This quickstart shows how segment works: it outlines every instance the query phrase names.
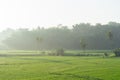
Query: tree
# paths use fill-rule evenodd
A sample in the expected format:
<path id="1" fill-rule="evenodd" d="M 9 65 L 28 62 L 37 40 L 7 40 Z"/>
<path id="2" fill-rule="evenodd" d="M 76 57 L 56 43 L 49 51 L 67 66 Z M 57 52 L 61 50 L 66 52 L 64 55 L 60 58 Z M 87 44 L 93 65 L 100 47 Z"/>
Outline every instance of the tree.
<path id="1" fill-rule="evenodd" d="M 61 48 L 56 50 L 57 56 L 63 56 L 64 54 L 64 50 L 65 49 Z"/>
<path id="2" fill-rule="evenodd" d="M 120 57 L 120 48 L 118 48 L 114 50 L 113 51 L 116 57 Z"/>
<path id="3" fill-rule="evenodd" d="M 84 54 L 87 46 L 87 45 L 84 39 L 81 39 L 80 41 L 80 45 L 84 52 Z"/>
<path id="4" fill-rule="evenodd" d="M 38 47 L 40 48 L 49 50 L 52 49 L 60 48 L 76 50 L 76 49 L 80 49 L 80 39 L 82 39 L 84 37 L 89 45 L 87 45 L 87 49 L 101 49 L 99 50 L 106 49 L 111 49 L 120 48 L 119 41 L 120 43 L 120 23 L 115 23 L 103 24 L 105 25 L 100 24 L 92 25 L 84 23 L 85 24 L 81 23 L 83 24 L 79 24 L 73 25 L 73 28 L 68 28 L 64 26 L 63 25 L 58 28 L 57 25 L 55 28 L 54 26 L 49 28 L 44 28 L 40 27 L 33 29 L 26 29 L 26 28 L 14 30 L 9 30 L 0 32 L 0 41 L 3 45 L 4 44 L 10 48 L 14 49 L 27 50 L 34 50 L 38 49 Z M 44 39 L 44 43 L 38 39 L 35 38 L 39 37 L 38 38 L 40 37 Z M 0 44 L 0 48 L 4 48 L 1 46 Z"/>
<path id="5" fill-rule="evenodd" d="M 40 50 L 39 45 L 40 47 L 40 43 L 44 40 L 40 37 L 36 37 L 36 39 L 38 46 L 38 50 Z"/>
<path id="6" fill-rule="evenodd" d="M 113 37 L 112 31 L 109 31 L 107 35 L 110 41 L 111 39 L 112 41 Z"/>
<path id="7" fill-rule="evenodd" d="M 109 31 L 107 34 L 108 38 L 110 41 L 111 46 L 113 49 L 113 43 L 112 42 L 113 38 L 113 34 L 112 31 Z"/>

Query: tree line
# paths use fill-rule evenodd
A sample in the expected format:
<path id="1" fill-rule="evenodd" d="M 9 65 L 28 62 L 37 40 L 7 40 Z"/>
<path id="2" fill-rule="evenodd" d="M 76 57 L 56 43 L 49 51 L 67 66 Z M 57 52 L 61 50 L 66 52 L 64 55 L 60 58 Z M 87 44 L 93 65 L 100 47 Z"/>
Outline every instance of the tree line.
<path id="1" fill-rule="evenodd" d="M 71 27 L 73 28 L 69 28 L 69 26 L 65 26 L 61 25 L 54 27 L 46 28 L 42 27 L 38 27 L 34 29 L 30 30 L 26 28 L 19 29 L 15 30 L 11 29 L 10 28 L 5 30 L 1 32 L 0 33 L 1 40 L 0 38 L 1 44 L 5 46 L 1 49 L 6 49 L 6 45 L 8 49 L 14 49 L 31 50 L 36 50 L 40 49 L 43 50 L 58 49 L 60 48 L 74 50 L 84 49 L 95 50 L 102 50 L 118 48 L 120 47 L 119 41 L 120 43 L 120 23 L 114 22 L 110 22 L 106 24 L 102 24 L 98 23 L 96 25 L 92 25 L 89 23 L 85 23 L 75 24 Z"/>

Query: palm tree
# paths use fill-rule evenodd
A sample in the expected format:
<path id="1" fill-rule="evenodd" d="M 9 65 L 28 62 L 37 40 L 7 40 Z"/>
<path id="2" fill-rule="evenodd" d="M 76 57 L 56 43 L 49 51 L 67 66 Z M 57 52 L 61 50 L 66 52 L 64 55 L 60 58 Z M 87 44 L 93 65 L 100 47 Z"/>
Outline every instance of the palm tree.
<path id="1" fill-rule="evenodd" d="M 112 41 L 113 37 L 112 31 L 109 31 L 107 35 L 110 41 L 111 39 Z"/>
<path id="2" fill-rule="evenodd" d="M 84 39 L 81 39 L 80 41 L 80 45 L 84 52 L 84 54 L 87 46 L 87 45 Z"/>
<path id="3" fill-rule="evenodd" d="M 40 45 L 43 40 L 41 37 L 36 37 L 36 39 L 38 46 L 38 50 L 40 50 Z"/>
<path id="4" fill-rule="evenodd" d="M 113 35 L 112 31 L 109 31 L 107 34 L 108 38 L 110 41 L 111 46 L 113 49 L 113 41 L 112 43 L 113 39 Z"/>
<path id="5" fill-rule="evenodd" d="M 113 49 L 113 44 L 114 46 L 113 41 L 113 35 L 112 31 L 108 31 L 107 34 L 108 39 L 110 40 L 110 45 L 112 47 L 110 48 Z M 103 55 L 106 55 L 107 53 L 107 57 L 108 56 L 107 52 L 106 54 Z M 112 52 L 114 51 L 112 50 L 111 51 Z"/>

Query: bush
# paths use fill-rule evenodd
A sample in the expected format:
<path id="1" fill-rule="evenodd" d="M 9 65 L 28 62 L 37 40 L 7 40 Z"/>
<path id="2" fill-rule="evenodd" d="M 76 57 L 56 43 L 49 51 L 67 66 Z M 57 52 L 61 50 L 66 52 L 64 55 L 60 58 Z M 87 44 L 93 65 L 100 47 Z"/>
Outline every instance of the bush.
<path id="1" fill-rule="evenodd" d="M 62 49 L 57 49 L 56 52 L 57 56 L 63 56 L 64 54 L 64 49 L 60 48 Z"/>
<path id="2" fill-rule="evenodd" d="M 109 54 L 105 52 L 104 55 L 104 56 L 108 57 L 109 55 Z"/>
<path id="3" fill-rule="evenodd" d="M 120 57 L 120 48 L 118 48 L 113 51 L 116 57 Z"/>

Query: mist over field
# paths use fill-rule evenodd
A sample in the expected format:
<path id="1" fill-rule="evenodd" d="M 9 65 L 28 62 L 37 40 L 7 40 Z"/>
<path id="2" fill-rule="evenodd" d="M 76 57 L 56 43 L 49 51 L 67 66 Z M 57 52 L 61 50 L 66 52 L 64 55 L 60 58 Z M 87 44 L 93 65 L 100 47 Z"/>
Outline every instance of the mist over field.
<path id="1" fill-rule="evenodd" d="M 120 80 L 120 0 L 0 0 L 0 80 Z"/>
<path id="2" fill-rule="evenodd" d="M 49 28 L 39 27 L 38 25 L 38 27 L 34 29 L 24 28 L 14 30 L 9 28 L 1 32 L 0 33 L 0 37 L 1 35 L 0 41 L 1 43 L 0 48 L 4 50 L 6 49 L 21 50 L 39 50 L 37 49 L 49 50 L 61 48 L 71 50 L 80 50 L 82 49 L 80 45 L 81 45 L 79 41 L 83 39 L 87 45 L 86 44 L 86 49 L 91 50 L 108 50 L 118 48 L 120 47 L 119 43 L 120 39 L 120 23 L 114 22 L 108 22 L 110 23 L 106 24 L 103 25 L 99 23 L 95 25 L 91 25 L 90 23 L 86 23 L 74 24 L 71 29 L 68 26 L 60 25 L 53 27 Z M 111 32 L 113 37 L 112 40 L 113 41 L 109 40 L 109 38 L 108 33 Z M 37 38 L 41 38 L 43 40 L 39 41 L 37 40 Z M 112 43 L 112 47 L 111 45 Z"/>

